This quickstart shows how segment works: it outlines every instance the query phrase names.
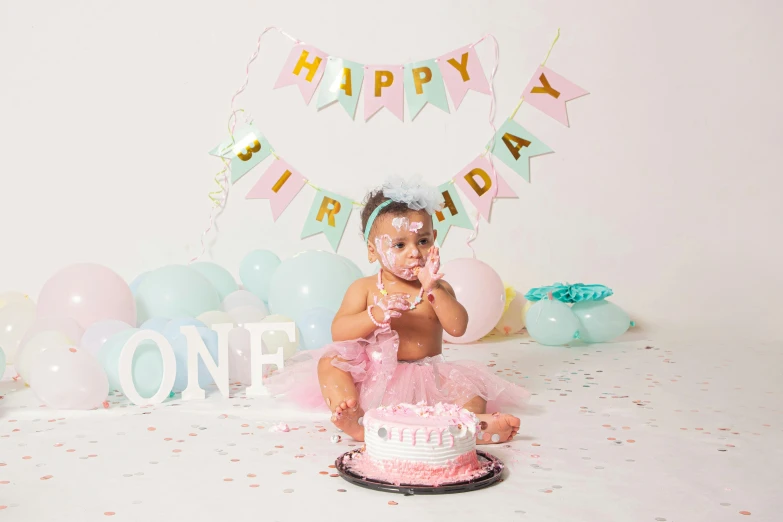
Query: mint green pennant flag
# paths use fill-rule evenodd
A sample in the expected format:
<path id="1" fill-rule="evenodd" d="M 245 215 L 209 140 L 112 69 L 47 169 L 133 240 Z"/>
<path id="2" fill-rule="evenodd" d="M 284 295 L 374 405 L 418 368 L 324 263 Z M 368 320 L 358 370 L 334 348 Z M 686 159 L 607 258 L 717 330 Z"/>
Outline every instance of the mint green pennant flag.
<path id="1" fill-rule="evenodd" d="M 428 102 L 448 113 L 449 109 L 445 88 L 439 66 L 434 59 L 406 64 L 404 74 L 404 82 L 405 96 L 407 100 L 410 118 L 414 119 L 424 106 Z"/>
<path id="2" fill-rule="evenodd" d="M 527 181 L 530 182 L 530 171 L 529 158 L 553 152 L 553 150 L 513 120 L 509 119 L 498 130 L 494 138 L 491 153 L 510 167 Z"/>
<path id="3" fill-rule="evenodd" d="M 208 152 L 209 154 L 230 160 L 231 179 L 232 185 L 271 154 L 273 149 L 265 136 L 252 124 L 241 126 L 235 131 L 233 140 L 229 138 Z"/>
<path id="4" fill-rule="evenodd" d="M 337 251 L 338 246 L 352 210 L 352 200 L 322 189 L 318 189 L 302 231 L 301 238 L 308 237 L 321 232 L 325 234 L 333 249 Z"/>
<path id="5" fill-rule="evenodd" d="M 332 103 L 338 101 L 352 119 L 354 119 L 364 75 L 364 68 L 362 64 L 330 56 L 327 63 L 323 79 L 320 84 L 317 106 L 318 110 Z"/>
<path id="6" fill-rule="evenodd" d="M 451 182 L 446 182 L 437 188 L 442 193 L 445 203 L 443 210 L 439 212 L 435 212 L 432 217 L 434 229 L 437 231 L 436 243 L 441 246 L 451 226 L 455 226 L 472 230 L 474 228 L 460 199 L 455 184 Z"/>

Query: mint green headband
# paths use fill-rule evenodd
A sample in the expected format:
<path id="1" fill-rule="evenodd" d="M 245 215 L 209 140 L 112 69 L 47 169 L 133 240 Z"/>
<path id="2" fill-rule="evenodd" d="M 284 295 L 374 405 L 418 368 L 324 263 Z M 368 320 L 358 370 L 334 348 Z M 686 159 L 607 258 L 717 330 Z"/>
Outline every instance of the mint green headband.
<path id="1" fill-rule="evenodd" d="M 390 199 L 380 204 L 371 214 L 367 222 L 365 230 L 365 242 L 369 241 L 369 236 L 372 226 L 380 211 L 394 201 Z"/>

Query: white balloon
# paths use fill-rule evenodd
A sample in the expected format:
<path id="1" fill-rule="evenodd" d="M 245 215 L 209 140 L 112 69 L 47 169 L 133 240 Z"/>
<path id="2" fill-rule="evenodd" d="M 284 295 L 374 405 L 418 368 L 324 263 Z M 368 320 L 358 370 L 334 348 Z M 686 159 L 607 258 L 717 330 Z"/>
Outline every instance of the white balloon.
<path id="1" fill-rule="evenodd" d="M 259 323 L 269 314 L 265 311 L 249 306 L 243 306 L 232 309 L 229 314 L 233 319 L 234 324 L 238 326 L 242 326 L 246 324 Z"/>
<path id="2" fill-rule="evenodd" d="M 88 410 L 101 407 L 108 397 L 109 385 L 107 376 L 98 360 L 85 351 L 72 347 L 53 347 L 40 354 L 31 368 L 31 379 L 30 386 L 39 399 L 50 408 Z"/>
<path id="3" fill-rule="evenodd" d="M 118 333 L 123 331 L 130 330 L 132 326 L 122 321 L 114 319 L 109 319 L 94 323 L 85 331 L 81 339 L 80 344 L 81 348 L 85 350 L 92 355 L 97 357 L 100 350 L 109 338 Z"/>
<path id="4" fill-rule="evenodd" d="M 198 316 L 196 319 L 202 322 L 206 327 L 211 328 L 215 324 L 235 324 L 233 317 L 229 313 L 222 311 L 207 311 Z"/>
<path id="5" fill-rule="evenodd" d="M 266 306 L 262 300 L 254 294 L 246 290 L 237 290 L 226 296 L 222 304 L 223 311 L 230 312 L 237 307 L 252 307 L 263 311 L 266 316 L 269 312 Z"/>
<path id="6" fill-rule="evenodd" d="M 30 300 L 12 302 L 0 308 L 0 346 L 5 352 L 7 363 L 13 363 L 20 343 L 28 329 L 33 326 L 36 316 L 36 305 Z"/>
<path id="7" fill-rule="evenodd" d="M 282 330 L 274 330 L 266 332 L 262 335 L 262 340 L 264 345 L 263 349 L 264 353 L 271 353 L 276 352 L 278 348 L 283 347 L 284 359 L 287 359 L 295 355 L 299 345 L 300 338 L 298 327 L 295 330 L 295 341 L 291 342 L 286 332 Z M 278 323 L 293 322 L 293 320 L 283 315 L 276 314 L 265 317 L 261 322 L 266 323 Z"/>
<path id="8" fill-rule="evenodd" d="M 26 331 L 24 336 L 20 342 L 20 348 L 26 344 L 32 337 L 43 331 L 55 331 L 63 333 L 72 341 L 78 344 L 84 333 L 84 329 L 74 319 L 67 317 L 48 316 L 46 317 L 37 316 L 33 325 Z"/>
<path id="9" fill-rule="evenodd" d="M 10 291 L 0 293 L 0 310 L 4 307 L 9 304 L 21 302 L 27 302 L 35 304 L 27 295 L 20 292 Z"/>
<path id="10" fill-rule="evenodd" d="M 55 331 L 44 331 L 35 335 L 20 348 L 17 353 L 15 365 L 16 372 L 19 374 L 25 383 L 30 384 L 31 370 L 40 355 L 51 348 L 58 347 L 62 347 L 66 348 L 74 346 L 73 341 L 61 332 Z"/>

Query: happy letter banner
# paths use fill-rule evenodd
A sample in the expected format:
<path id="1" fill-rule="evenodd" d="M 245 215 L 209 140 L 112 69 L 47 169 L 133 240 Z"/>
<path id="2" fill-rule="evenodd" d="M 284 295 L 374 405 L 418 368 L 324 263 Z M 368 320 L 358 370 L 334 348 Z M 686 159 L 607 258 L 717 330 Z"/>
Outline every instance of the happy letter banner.
<path id="1" fill-rule="evenodd" d="M 364 119 L 367 120 L 384 106 L 402 121 L 403 117 L 403 77 L 404 67 L 397 65 L 370 65 L 365 67 L 364 86 Z"/>
<path id="2" fill-rule="evenodd" d="M 336 101 L 343 107 L 352 119 L 354 118 L 364 77 L 364 67 L 358 63 L 329 56 L 323 81 L 317 103 L 318 110 Z"/>
<path id="3" fill-rule="evenodd" d="M 352 210 L 352 200 L 325 190 L 318 189 L 301 234 L 301 239 L 323 232 L 332 247 L 336 251 Z"/>
<path id="4" fill-rule="evenodd" d="M 544 66 L 540 66 L 523 93 L 525 101 L 566 126 L 569 126 L 566 102 L 588 94 L 588 92 L 570 81 Z"/>
<path id="5" fill-rule="evenodd" d="M 466 94 L 469 89 L 486 94 L 491 94 L 489 82 L 484 74 L 473 44 L 440 56 L 438 60 L 443 79 L 456 108 L 458 109 Z"/>
<path id="6" fill-rule="evenodd" d="M 291 51 L 287 60 L 274 86 L 275 89 L 290 85 L 297 85 L 304 99 L 305 103 L 309 104 L 324 72 L 327 55 L 314 47 L 297 43 Z"/>

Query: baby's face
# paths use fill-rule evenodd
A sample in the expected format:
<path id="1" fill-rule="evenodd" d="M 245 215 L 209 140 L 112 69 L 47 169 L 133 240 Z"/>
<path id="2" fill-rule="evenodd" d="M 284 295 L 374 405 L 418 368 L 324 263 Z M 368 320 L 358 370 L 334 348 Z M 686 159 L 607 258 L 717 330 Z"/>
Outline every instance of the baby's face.
<path id="1" fill-rule="evenodd" d="M 370 250 L 372 262 L 376 259 L 380 260 L 384 268 L 400 278 L 412 281 L 417 279 L 419 269 L 425 265 L 428 254 L 434 243 L 435 237 L 431 216 L 424 211 L 410 211 L 403 215 L 386 214 L 379 217 L 375 224 L 375 235 L 371 239 L 375 248 Z"/>

